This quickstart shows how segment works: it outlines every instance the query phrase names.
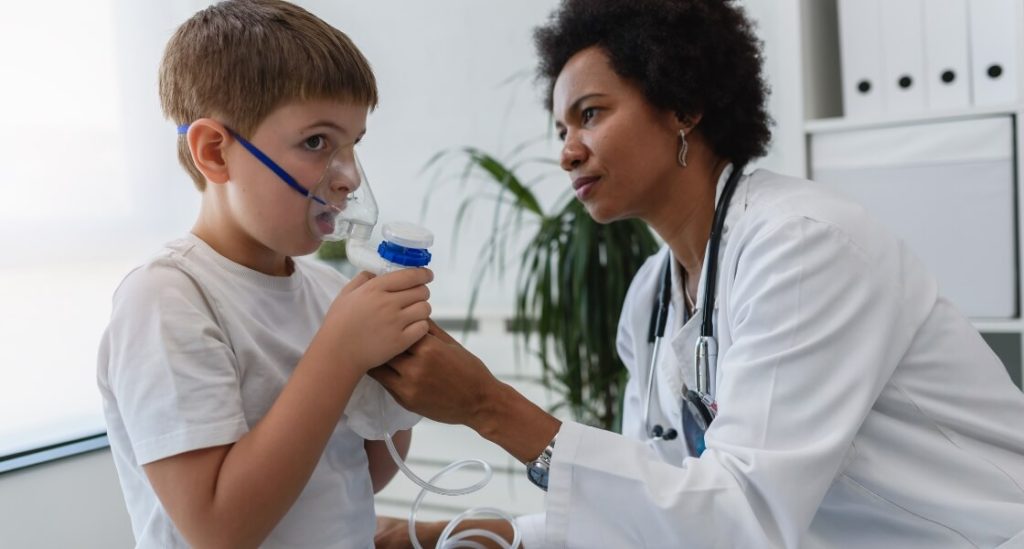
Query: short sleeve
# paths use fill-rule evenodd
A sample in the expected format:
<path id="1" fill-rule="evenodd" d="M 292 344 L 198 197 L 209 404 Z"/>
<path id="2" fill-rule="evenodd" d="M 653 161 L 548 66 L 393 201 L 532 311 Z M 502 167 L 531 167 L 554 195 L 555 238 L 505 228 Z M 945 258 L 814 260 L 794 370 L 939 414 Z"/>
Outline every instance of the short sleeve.
<path id="1" fill-rule="evenodd" d="M 196 449 L 233 443 L 248 431 L 241 402 L 239 369 L 225 333 L 217 321 L 213 308 L 198 283 L 170 259 L 162 259 L 136 270 L 127 277 L 115 294 L 111 321 L 107 331 L 108 359 L 106 366 L 109 387 L 139 465 Z"/>

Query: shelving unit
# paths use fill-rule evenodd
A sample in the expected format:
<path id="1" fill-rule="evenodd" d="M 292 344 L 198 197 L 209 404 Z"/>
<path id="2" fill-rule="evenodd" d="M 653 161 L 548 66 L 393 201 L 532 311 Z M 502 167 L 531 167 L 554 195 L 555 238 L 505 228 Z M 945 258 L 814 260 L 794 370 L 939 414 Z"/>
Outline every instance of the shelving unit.
<path id="1" fill-rule="evenodd" d="M 837 0 L 747 0 L 747 9 L 758 23 L 758 28 L 765 45 L 766 70 L 772 90 L 772 114 L 775 119 L 775 150 L 764 162 L 765 167 L 808 177 L 812 175 L 812 141 L 817 137 L 851 131 L 909 127 L 942 122 L 969 121 L 983 118 L 1006 117 L 1011 121 L 1013 136 L 1013 247 L 1014 257 L 1009 260 L 1015 266 L 1013 315 L 1007 318 L 971 318 L 973 323 L 1004 362 L 1014 381 L 1020 386 L 1024 377 L 1024 321 L 1021 317 L 1021 297 L 1024 293 L 1021 272 L 1021 261 L 1024 230 L 1019 214 L 1024 208 L 1020 159 L 1024 157 L 1024 141 L 1020 134 L 1020 123 L 1024 118 L 1024 85 L 1019 81 L 1022 67 L 1014 67 L 1013 73 L 1018 79 L 1018 97 L 1015 102 L 1001 105 L 959 108 L 893 116 L 882 115 L 858 118 L 844 116 L 840 59 L 840 30 Z M 1024 0 L 1015 0 L 1013 12 L 1005 15 L 1017 23 L 1017 51 L 1024 51 Z M 978 246 L 986 246 L 986 238 L 978 236 Z M 801 59 L 799 64 L 790 65 L 794 59 Z M 1017 56 L 1019 66 L 1023 56 Z"/>

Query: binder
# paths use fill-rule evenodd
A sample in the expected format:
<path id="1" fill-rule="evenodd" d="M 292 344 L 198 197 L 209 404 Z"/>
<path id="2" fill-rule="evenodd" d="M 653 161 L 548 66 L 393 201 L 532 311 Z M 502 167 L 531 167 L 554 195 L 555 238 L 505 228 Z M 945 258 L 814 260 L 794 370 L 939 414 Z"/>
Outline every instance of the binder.
<path id="1" fill-rule="evenodd" d="M 927 106 L 924 77 L 924 0 L 884 0 L 880 11 L 882 37 L 884 96 L 885 112 L 891 114 L 903 114 L 924 111 Z"/>
<path id="2" fill-rule="evenodd" d="M 971 75 L 969 71 L 968 0 L 925 0 L 924 7 L 925 68 L 925 92 L 929 109 L 935 110 L 964 108 L 971 106 Z"/>
<path id="3" fill-rule="evenodd" d="M 869 118 L 882 114 L 884 107 L 884 92 L 882 82 L 882 49 L 880 24 L 882 0 L 838 0 L 841 70 L 843 90 L 844 116 L 851 118 Z"/>
<path id="4" fill-rule="evenodd" d="M 981 106 L 1013 103 L 1017 100 L 1018 92 L 1017 50 L 1018 46 L 1016 33 L 1018 16 L 1016 8 L 1016 0 L 969 0 L 970 41 L 971 45 L 971 66 L 974 104 Z"/>

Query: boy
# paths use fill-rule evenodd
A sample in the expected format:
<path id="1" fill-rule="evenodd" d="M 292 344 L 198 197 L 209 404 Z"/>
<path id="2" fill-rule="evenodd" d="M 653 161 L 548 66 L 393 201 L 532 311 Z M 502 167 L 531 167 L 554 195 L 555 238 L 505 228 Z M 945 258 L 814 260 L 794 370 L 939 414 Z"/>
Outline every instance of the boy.
<path id="1" fill-rule="evenodd" d="M 98 372 L 113 455 L 139 547 L 371 547 L 374 531 L 373 493 L 394 476 L 395 468 L 380 441 L 364 441 L 341 420 L 347 401 L 365 372 L 403 351 L 427 332 L 429 269 L 410 269 L 374 278 L 363 273 L 347 284 L 335 271 L 315 262 L 291 259 L 317 250 L 324 214 L 310 221 L 311 196 L 339 157 L 354 160 L 354 146 L 364 133 L 367 114 L 377 103 L 376 83 L 368 63 L 347 36 L 304 10 L 277 0 L 234 0 L 208 7 L 183 24 L 169 41 L 160 70 L 160 95 L 165 115 L 179 125 L 179 158 L 202 194 L 201 209 L 190 235 L 170 243 L 156 258 L 129 274 L 114 295 L 112 319 L 101 345 Z M 360 182 L 338 187 L 329 181 L 332 193 L 350 193 Z M 406 430 L 395 439 L 407 451 L 410 436 Z"/>

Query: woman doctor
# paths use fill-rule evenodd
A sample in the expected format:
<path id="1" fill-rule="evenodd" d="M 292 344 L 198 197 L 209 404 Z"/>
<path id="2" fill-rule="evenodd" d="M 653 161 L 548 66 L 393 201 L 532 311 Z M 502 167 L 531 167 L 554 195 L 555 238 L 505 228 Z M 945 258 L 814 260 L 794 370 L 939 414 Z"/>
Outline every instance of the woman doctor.
<path id="1" fill-rule="evenodd" d="M 668 244 L 636 274 L 622 311 L 617 348 L 629 372 L 621 435 L 554 418 L 493 377 L 479 361 L 436 327 L 407 354 L 371 373 L 408 408 L 439 421 L 468 425 L 528 465 L 529 478 L 546 489 L 546 515 L 520 518 L 525 547 L 631 548 L 636 547 L 795 547 L 877 548 L 1024 547 L 1024 397 L 977 331 L 947 299 L 913 253 L 858 206 L 816 183 L 743 166 L 765 153 L 770 136 L 759 46 L 749 21 L 733 0 L 566 0 L 536 37 L 556 128 L 564 143 L 561 162 L 578 197 L 598 223 L 640 217 Z M 381 532 L 381 545 L 404 536 L 404 526 Z M 417 525 L 424 538 L 437 534 L 439 524 Z M 507 535 L 507 526 L 483 521 L 465 527 L 484 525 Z"/>

